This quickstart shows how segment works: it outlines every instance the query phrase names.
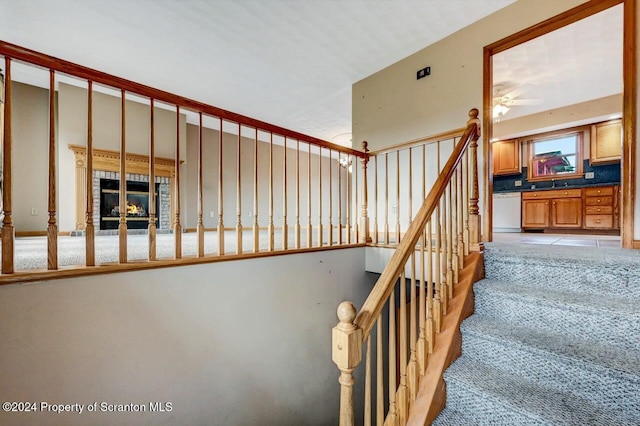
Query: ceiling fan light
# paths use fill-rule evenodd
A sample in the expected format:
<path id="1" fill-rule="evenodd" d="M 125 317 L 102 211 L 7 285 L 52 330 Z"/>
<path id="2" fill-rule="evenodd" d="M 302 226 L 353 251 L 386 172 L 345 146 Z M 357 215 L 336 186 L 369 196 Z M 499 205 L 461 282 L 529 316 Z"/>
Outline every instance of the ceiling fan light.
<path id="1" fill-rule="evenodd" d="M 494 106 L 493 111 L 493 118 L 498 118 L 506 114 L 506 113 L 511 109 L 502 104 L 499 104 Z"/>

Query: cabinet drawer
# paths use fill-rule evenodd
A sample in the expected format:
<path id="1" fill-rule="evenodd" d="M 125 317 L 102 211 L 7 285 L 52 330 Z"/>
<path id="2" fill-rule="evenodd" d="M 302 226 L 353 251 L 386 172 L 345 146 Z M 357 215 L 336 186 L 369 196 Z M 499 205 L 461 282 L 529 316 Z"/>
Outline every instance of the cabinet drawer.
<path id="1" fill-rule="evenodd" d="M 524 199 L 539 199 L 562 198 L 567 198 L 582 197 L 582 189 L 567 189 L 565 190 L 550 190 L 530 192 L 523 192 L 522 197 Z"/>
<path id="2" fill-rule="evenodd" d="M 613 205 L 613 197 L 611 196 L 605 196 L 603 197 L 590 197 L 586 198 L 586 205 L 589 206 L 596 206 L 598 205 L 609 206 Z"/>
<path id="3" fill-rule="evenodd" d="M 585 228 L 613 228 L 613 215 L 586 215 L 585 218 Z"/>
<path id="4" fill-rule="evenodd" d="M 613 212 L 613 207 L 611 206 L 588 206 L 585 208 L 585 212 L 587 215 L 594 214 L 612 214 Z"/>
<path id="5" fill-rule="evenodd" d="M 614 187 L 599 187 L 597 188 L 586 188 L 585 191 L 585 195 L 588 196 L 602 196 L 613 195 L 614 191 Z"/>

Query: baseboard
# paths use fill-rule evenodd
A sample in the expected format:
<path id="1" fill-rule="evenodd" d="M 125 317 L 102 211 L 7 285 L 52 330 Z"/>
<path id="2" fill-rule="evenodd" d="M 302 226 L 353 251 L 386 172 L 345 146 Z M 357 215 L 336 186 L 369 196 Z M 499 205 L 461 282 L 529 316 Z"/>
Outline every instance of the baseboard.
<path id="1" fill-rule="evenodd" d="M 522 231 L 522 229 L 518 227 L 518 228 L 498 227 L 499 228 L 494 227 L 493 229 L 493 233 L 521 233 Z"/>
<path id="2" fill-rule="evenodd" d="M 43 236 L 47 236 L 47 231 L 16 231 L 15 234 L 16 237 L 30 237 Z"/>
<path id="3" fill-rule="evenodd" d="M 634 240 L 632 243 L 632 248 L 635 249 L 640 249 L 640 240 Z"/>

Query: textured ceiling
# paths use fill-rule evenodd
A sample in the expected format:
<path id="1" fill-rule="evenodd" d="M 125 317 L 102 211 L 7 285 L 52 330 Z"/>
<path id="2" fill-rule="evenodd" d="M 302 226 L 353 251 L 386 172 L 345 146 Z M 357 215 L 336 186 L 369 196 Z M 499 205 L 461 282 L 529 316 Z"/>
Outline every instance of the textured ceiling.
<path id="1" fill-rule="evenodd" d="M 351 88 L 352 84 L 509 4 L 515 0 L 243 0 L 134 0 L 55 0 L 0 0 L 0 39 L 203 102 L 327 140 L 351 131 Z"/>
<path id="2" fill-rule="evenodd" d="M 504 117 L 505 120 L 621 93 L 623 89 L 623 6 L 619 5 L 495 55 L 493 59 L 494 75 L 494 93 L 514 90 L 521 93 L 516 99 L 536 99 L 538 104 L 513 107 Z"/>

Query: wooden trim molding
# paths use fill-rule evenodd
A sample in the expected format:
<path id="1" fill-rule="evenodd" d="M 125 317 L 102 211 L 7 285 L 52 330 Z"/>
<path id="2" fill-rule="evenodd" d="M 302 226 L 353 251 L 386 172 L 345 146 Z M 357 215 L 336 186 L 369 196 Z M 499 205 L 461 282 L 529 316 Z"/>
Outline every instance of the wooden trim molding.
<path id="1" fill-rule="evenodd" d="M 68 144 L 69 149 L 73 151 L 75 157 L 76 173 L 76 187 L 75 230 L 85 230 L 86 224 L 87 177 L 86 156 L 86 147 L 83 146 Z M 109 150 L 93 148 L 93 158 L 92 171 L 99 171 L 120 172 L 120 152 Z M 175 175 L 175 160 L 161 157 L 156 157 L 154 160 L 156 177 L 170 177 L 170 192 L 171 206 L 170 210 L 173 214 L 173 204 L 175 197 L 172 195 L 175 189 L 173 182 Z M 149 157 L 146 155 L 127 153 L 125 157 L 126 166 L 125 170 L 129 173 L 149 176 Z"/>
<path id="2" fill-rule="evenodd" d="M 635 245 L 634 239 L 634 218 L 635 200 L 637 172 L 636 156 L 637 120 L 637 9 L 636 0 L 624 0 L 623 35 L 623 82 L 624 86 L 623 99 L 623 121 L 622 126 L 623 132 L 622 163 L 622 181 L 621 185 L 622 193 L 621 237 L 623 248 L 640 248 Z"/>
<path id="3" fill-rule="evenodd" d="M 633 240 L 632 244 L 632 248 L 635 249 L 640 249 L 640 240 Z"/>

